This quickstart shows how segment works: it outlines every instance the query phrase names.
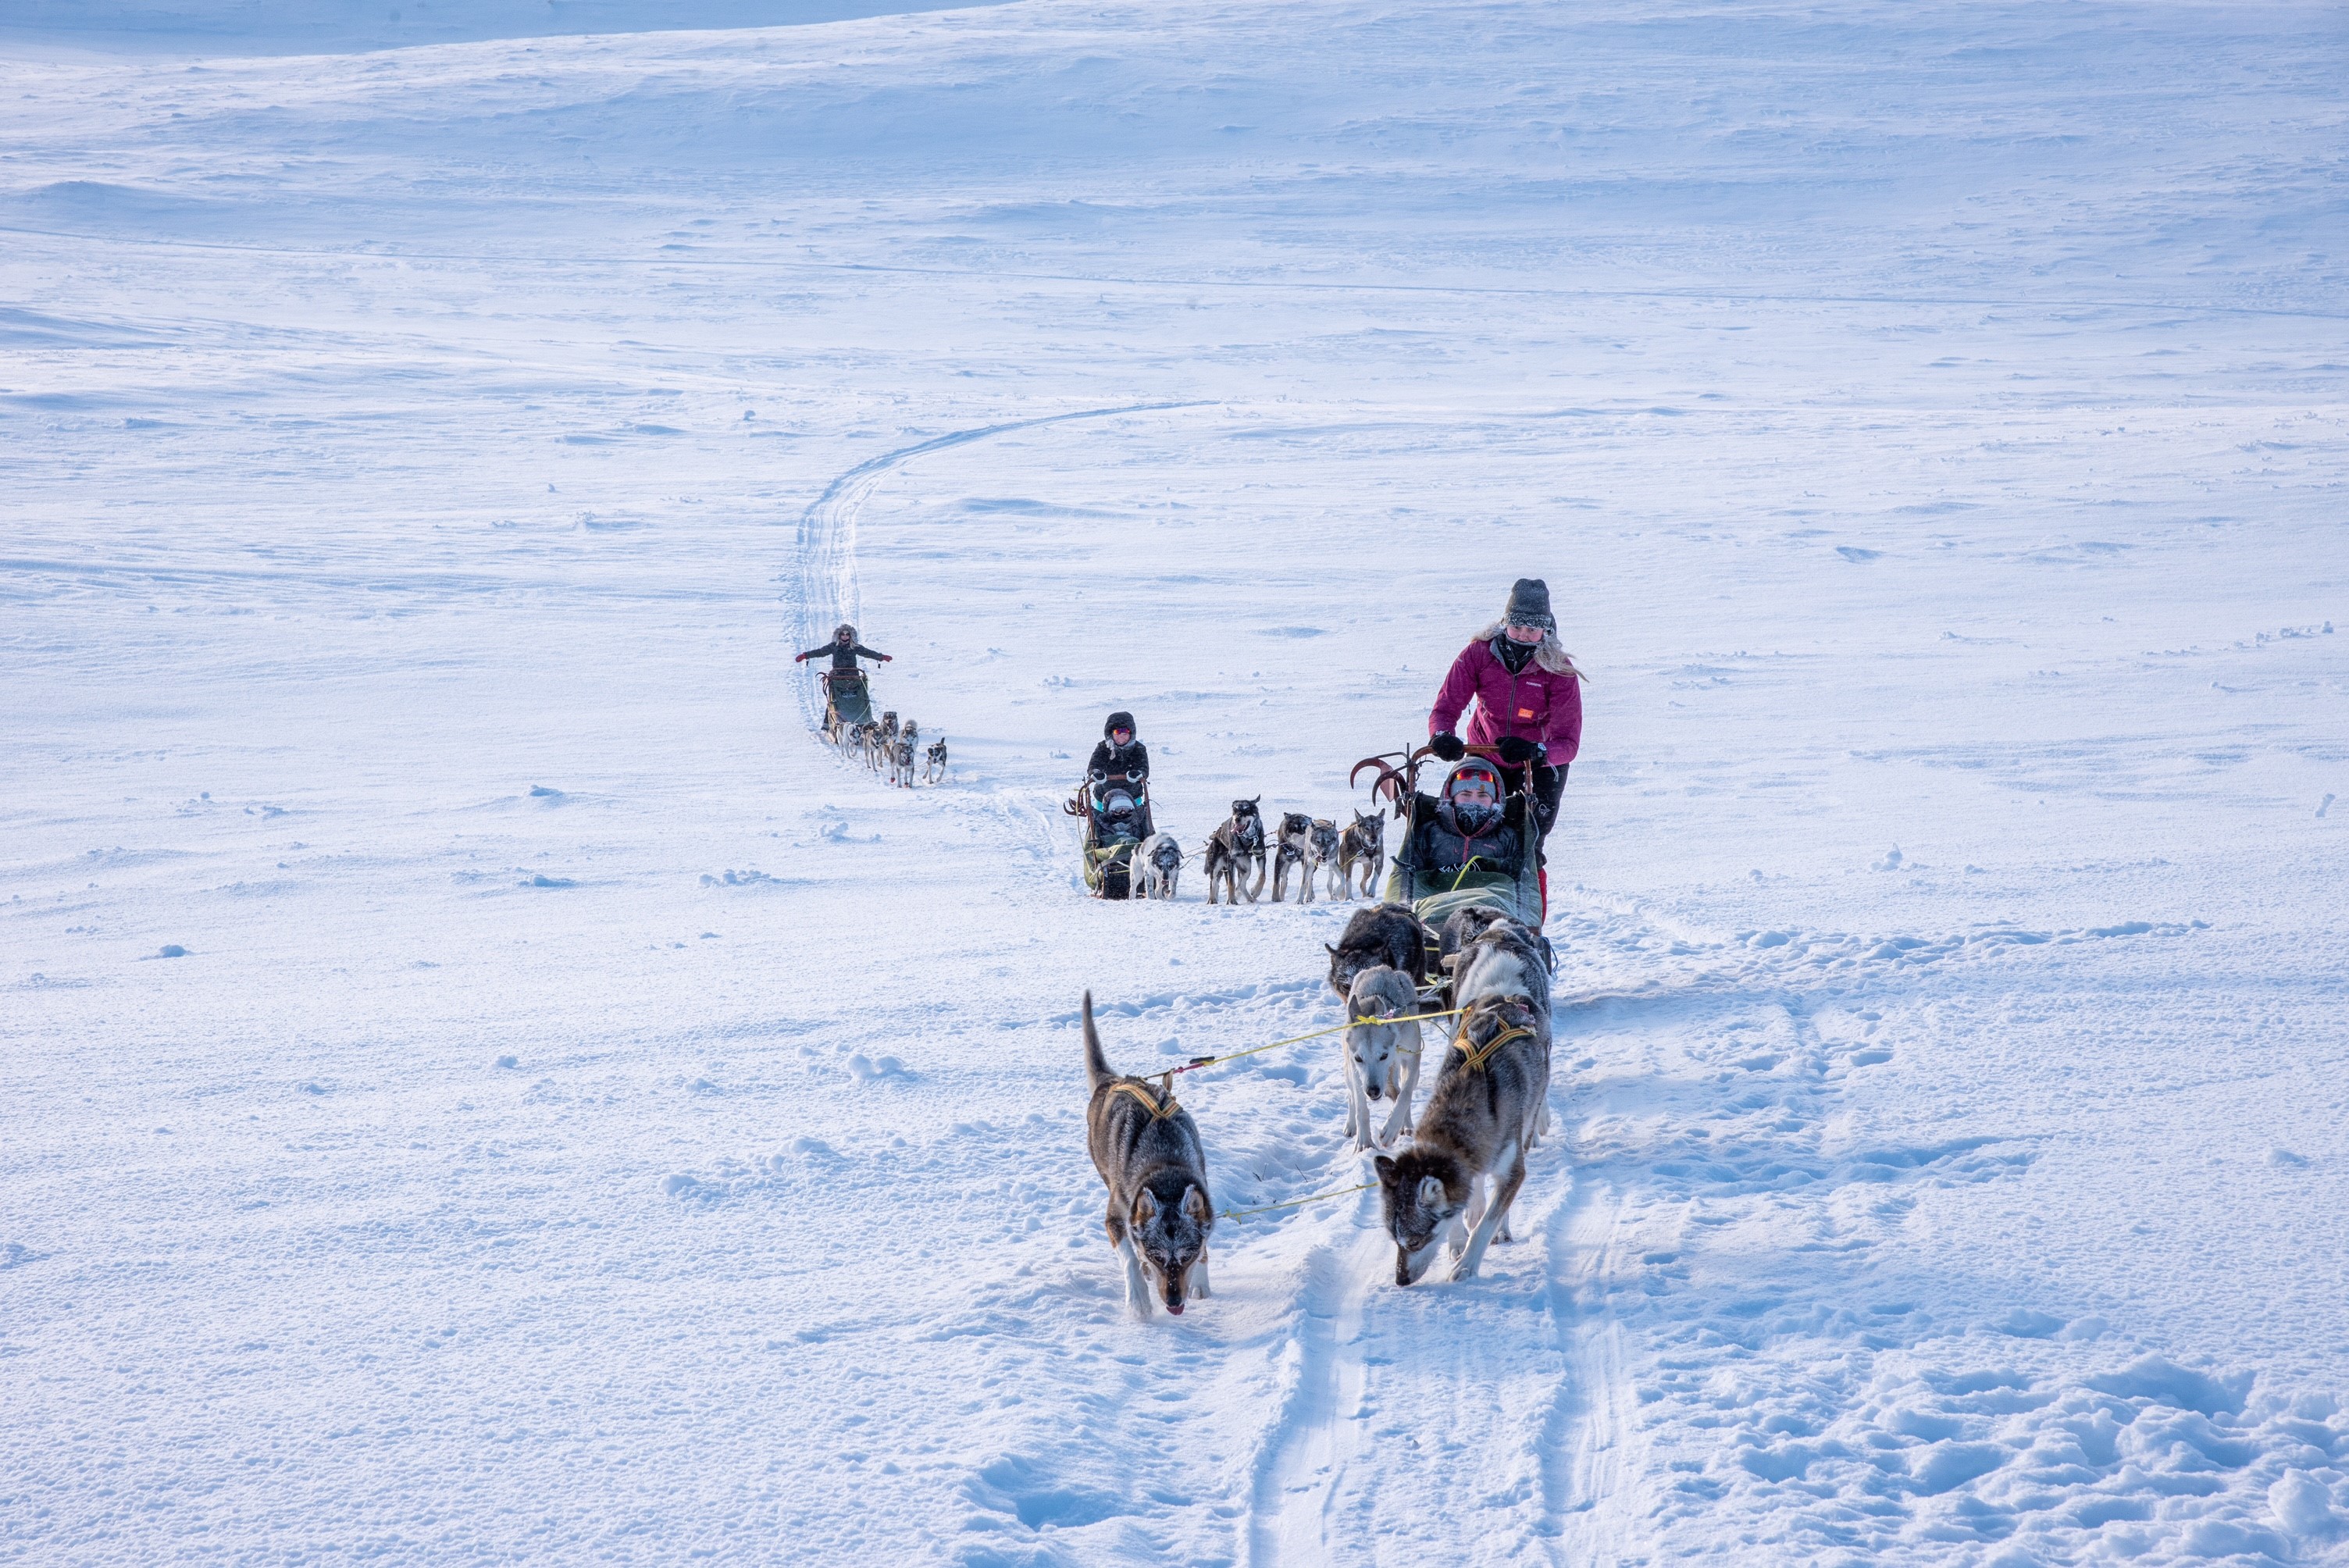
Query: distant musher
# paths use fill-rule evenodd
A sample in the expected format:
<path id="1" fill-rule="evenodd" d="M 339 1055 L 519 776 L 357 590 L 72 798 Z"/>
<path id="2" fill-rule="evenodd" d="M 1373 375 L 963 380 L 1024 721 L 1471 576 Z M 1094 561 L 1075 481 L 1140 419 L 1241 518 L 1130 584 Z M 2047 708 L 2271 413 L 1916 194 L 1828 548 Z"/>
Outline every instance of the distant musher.
<path id="1" fill-rule="evenodd" d="M 1582 728 L 1581 675 L 1559 642 L 1545 581 L 1521 578 L 1512 588 L 1503 618 L 1482 630 L 1454 661 L 1429 717 L 1430 750 L 1448 763 L 1463 758 L 1466 745 L 1493 748 L 1509 784 L 1516 786 L 1527 763 L 1532 764 L 1529 795 L 1540 845 L 1554 826 L 1568 768 L 1578 753 Z M 1476 707 L 1463 739 L 1454 727 L 1473 699 Z"/>
<path id="2" fill-rule="evenodd" d="M 847 623 L 837 627 L 831 642 L 795 655 L 794 663 L 802 662 L 827 653 L 832 656 L 832 668 L 835 671 L 856 671 L 859 655 L 882 662 L 892 662 L 892 656 L 865 647 L 858 642 L 855 628 Z"/>

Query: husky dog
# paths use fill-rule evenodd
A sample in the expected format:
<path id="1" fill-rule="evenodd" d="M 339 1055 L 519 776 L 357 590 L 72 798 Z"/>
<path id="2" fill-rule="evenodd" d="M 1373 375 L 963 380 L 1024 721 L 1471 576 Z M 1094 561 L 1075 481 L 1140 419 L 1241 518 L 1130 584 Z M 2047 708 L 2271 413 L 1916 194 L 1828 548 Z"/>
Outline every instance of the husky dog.
<path id="1" fill-rule="evenodd" d="M 1336 945 L 1324 944 L 1330 955 L 1329 983 L 1341 998 L 1348 996 L 1357 975 L 1369 968 L 1384 965 L 1416 983 L 1424 977 L 1427 966 L 1426 949 L 1430 940 L 1427 929 L 1407 903 L 1383 903 L 1353 913 Z"/>
<path id="2" fill-rule="evenodd" d="M 948 758 L 946 741 L 942 736 L 927 747 L 926 754 L 925 781 L 933 784 L 943 782 L 946 776 Z"/>
<path id="3" fill-rule="evenodd" d="M 1467 1008 L 1489 997 L 1523 998 L 1540 1016 L 1547 1035 L 1550 1012 L 1551 958 L 1549 945 L 1537 931 L 1506 916 L 1489 922 L 1454 955 L 1454 1006 Z"/>
<path id="4" fill-rule="evenodd" d="M 1187 1300 L 1209 1296 L 1207 1240 L 1215 1217 L 1206 1181 L 1203 1149 L 1194 1119 L 1174 1099 L 1169 1079 L 1154 1088 L 1144 1079 L 1113 1073 L 1105 1060 L 1088 990 L 1082 1006 L 1082 1027 L 1090 1099 L 1086 1116 L 1089 1151 L 1110 1192 L 1105 1230 L 1126 1265 L 1126 1304 L 1139 1320 L 1152 1316 L 1150 1277 L 1169 1313 L 1180 1315 Z"/>
<path id="5" fill-rule="evenodd" d="M 894 743 L 889 762 L 889 782 L 906 789 L 913 788 L 916 753 L 919 739 L 918 727 L 909 719 L 905 725 Z"/>
<path id="6" fill-rule="evenodd" d="M 1309 835 L 1310 857 L 1306 867 L 1306 880 L 1309 886 L 1318 872 L 1326 876 L 1329 896 L 1333 900 L 1350 896 L 1351 887 L 1342 881 L 1339 864 L 1340 835 L 1333 820 L 1324 819 L 1312 820 Z"/>
<path id="7" fill-rule="evenodd" d="M 1345 829 L 1339 842 L 1338 863 L 1341 899 L 1351 900 L 1354 896 L 1355 875 L 1360 874 L 1361 897 L 1373 897 L 1376 881 L 1383 863 L 1383 841 L 1384 816 L 1376 812 L 1367 814 L 1356 811 L 1351 824 Z"/>
<path id="8" fill-rule="evenodd" d="M 1259 810 L 1259 797 L 1232 800 L 1232 817 L 1212 834 L 1205 849 L 1206 871 L 1209 892 L 1208 903 L 1215 904 L 1219 885 L 1224 890 L 1226 903 L 1237 904 L 1243 894 L 1253 904 L 1263 892 L 1267 870 L 1265 833 Z M 1247 872 L 1252 861 L 1255 874 L 1254 886 L 1246 886 Z"/>
<path id="9" fill-rule="evenodd" d="M 1284 812 L 1281 817 L 1274 851 L 1272 879 L 1272 896 L 1274 903 L 1283 902 L 1292 867 L 1299 872 L 1299 903 L 1313 903 L 1311 845 L 1312 818 L 1302 812 Z"/>
<path id="10" fill-rule="evenodd" d="M 1184 854 L 1174 834 L 1161 830 L 1142 841 L 1131 856 L 1130 880 L 1139 897 L 1173 900 L 1176 895 L 1176 887 Z"/>
<path id="11" fill-rule="evenodd" d="M 1468 950 L 1493 926 L 1505 923 L 1514 925 L 1520 935 L 1529 939 L 1547 975 L 1556 973 L 1556 952 L 1547 937 L 1535 928 L 1515 921 L 1502 912 L 1488 906 L 1472 906 L 1456 911 L 1445 920 L 1440 934 L 1437 984 L 1443 989 L 1445 1008 L 1460 1005 L 1471 996 L 1459 989 L 1456 981 L 1469 959 Z"/>
<path id="12" fill-rule="evenodd" d="M 1359 1150 L 1391 1143 L 1399 1131 L 1407 1131 L 1422 1050 L 1416 989 L 1407 975 L 1381 965 L 1356 975 L 1347 999 L 1349 1026 L 1344 1035 L 1349 1100 L 1347 1132 Z M 1393 1104 L 1383 1130 L 1374 1136 L 1371 1129 L 1371 1105 L 1386 1098 Z"/>
<path id="13" fill-rule="evenodd" d="M 1526 1157 L 1535 1141 L 1547 1091 L 1549 1045 L 1547 1020 L 1521 1000 L 1493 997 L 1463 1015 L 1429 1102 L 1409 1143 L 1395 1158 L 1381 1154 L 1375 1159 L 1386 1229 L 1397 1243 L 1396 1283 L 1406 1286 L 1421 1279 L 1433 1261 L 1438 1241 L 1448 1238 L 1457 1261 L 1451 1277 L 1457 1282 L 1474 1278 L 1495 1233 L 1507 1241 L 1507 1212 L 1524 1180 Z M 1480 1190 L 1479 1178 L 1493 1179 L 1489 1198 Z"/>
<path id="14" fill-rule="evenodd" d="M 866 731 L 869 726 L 867 722 L 860 722 L 844 727 L 841 735 L 839 745 L 843 757 L 853 754 L 861 758 L 864 750 Z"/>

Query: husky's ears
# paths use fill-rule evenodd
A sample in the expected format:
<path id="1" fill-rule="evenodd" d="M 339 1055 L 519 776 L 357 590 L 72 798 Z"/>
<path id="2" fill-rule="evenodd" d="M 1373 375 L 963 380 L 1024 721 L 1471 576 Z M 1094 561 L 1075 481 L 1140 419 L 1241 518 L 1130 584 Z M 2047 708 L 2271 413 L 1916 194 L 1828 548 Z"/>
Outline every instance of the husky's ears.
<path id="1" fill-rule="evenodd" d="M 1160 1206 L 1154 1193 L 1145 1188 L 1137 1193 L 1133 1208 L 1132 1223 L 1138 1228 L 1146 1227 L 1159 1217 Z"/>
<path id="2" fill-rule="evenodd" d="M 1417 1200 L 1422 1208 L 1432 1208 L 1441 1202 L 1445 1195 L 1444 1184 L 1440 1179 L 1433 1175 L 1426 1175 L 1422 1178 L 1418 1186 Z"/>
<path id="3" fill-rule="evenodd" d="M 1379 1179 L 1382 1184 L 1392 1185 L 1398 1170 L 1397 1162 L 1389 1156 L 1381 1153 L 1374 1158 L 1374 1166 Z"/>
<path id="4" fill-rule="evenodd" d="M 1203 1227 L 1210 1223 L 1212 1216 L 1207 1199 L 1203 1190 L 1195 1183 L 1187 1187 L 1182 1204 L 1185 1213 L 1195 1223 Z"/>
<path id="5" fill-rule="evenodd" d="M 1337 956 L 1338 951 L 1332 944 L 1325 943 L 1325 950 L 1333 957 Z"/>

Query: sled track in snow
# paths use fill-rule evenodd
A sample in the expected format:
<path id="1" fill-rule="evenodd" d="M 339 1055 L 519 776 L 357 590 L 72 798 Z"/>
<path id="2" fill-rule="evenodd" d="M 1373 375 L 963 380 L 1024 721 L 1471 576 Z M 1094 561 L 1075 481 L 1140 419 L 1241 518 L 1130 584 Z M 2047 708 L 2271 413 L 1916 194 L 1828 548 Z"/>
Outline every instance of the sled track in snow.
<path id="1" fill-rule="evenodd" d="M 797 532 L 798 605 L 796 648 L 810 646 L 828 636 L 833 624 L 858 620 L 861 608 L 855 562 L 856 519 L 866 500 L 891 472 L 916 457 L 1007 434 L 1062 423 L 1204 406 L 1195 400 L 1115 406 L 1003 422 L 950 433 L 874 457 L 839 474 L 802 513 Z M 800 703 L 811 729 L 823 723 L 823 707 L 812 682 L 800 688 Z"/>

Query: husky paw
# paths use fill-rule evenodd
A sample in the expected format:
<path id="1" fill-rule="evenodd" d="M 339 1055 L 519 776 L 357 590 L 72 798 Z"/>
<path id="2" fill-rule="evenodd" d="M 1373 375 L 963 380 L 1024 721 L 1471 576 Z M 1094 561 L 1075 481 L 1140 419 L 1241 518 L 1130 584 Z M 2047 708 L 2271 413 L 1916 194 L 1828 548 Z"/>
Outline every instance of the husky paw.
<path id="1" fill-rule="evenodd" d="M 1475 1266 L 1464 1257 L 1453 1269 L 1449 1277 L 1453 1283 L 1463 1283 L 1475 1280 L 1477 1272 Z"/>

